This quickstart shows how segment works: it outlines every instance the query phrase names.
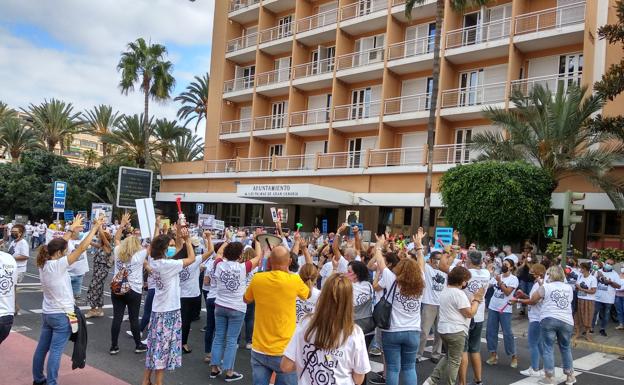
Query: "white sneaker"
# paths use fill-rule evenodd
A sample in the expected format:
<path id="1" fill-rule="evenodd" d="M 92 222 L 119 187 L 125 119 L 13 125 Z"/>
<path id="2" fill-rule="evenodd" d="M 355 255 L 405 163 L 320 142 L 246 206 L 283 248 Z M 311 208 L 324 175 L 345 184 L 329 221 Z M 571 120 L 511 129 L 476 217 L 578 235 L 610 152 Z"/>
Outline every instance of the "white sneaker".
<path id="1" fill-rule="evenodd" d="M 572 385 L 576 383 L 577 382 L 575 376 L 573 375 L 568 375 L 566 378 L 566 380 L 565 385 Z"/>
<path id="2" fill-rule="evenodd" d="M 552 385 L 556 384 L 553 377 L 542 377 L 538 382 L 538 384 L 543 385 Z"/>
<path id="3" fill-rule="evenodd" d="M 541 377 L 543 376 L 543 372 L 540 370 L 535 370 L 531 367 L 530 367 L 527 369 L 519 372 L 522 374 L 522 375 L 530 377 Z"/>
<path id="4" fill-rule="evenodd" d="M 432 378 L 427 378 L 423 383 L 422 385 L 433 385 L 433 383 L 431 379 Z"/>
<path id="5" fill-rule="evenodd" d="M 145 345 L 147 345 L 147 338 L 143 340 L 140 342 Z"/>
<path id="6" fill-rule="evenodd" d="M 252 345 L 251 343 L 247 343 L 245 346 L 245 347 L 247 350 L 251 350 L 252 349 Z"/>
<path id="7" fill-rule="evenodd" d="M 133 338 L 133 335 L 131 331 L 129 330 L 125 332 L 127 333 L 126 334 L 131 338 Z"/>

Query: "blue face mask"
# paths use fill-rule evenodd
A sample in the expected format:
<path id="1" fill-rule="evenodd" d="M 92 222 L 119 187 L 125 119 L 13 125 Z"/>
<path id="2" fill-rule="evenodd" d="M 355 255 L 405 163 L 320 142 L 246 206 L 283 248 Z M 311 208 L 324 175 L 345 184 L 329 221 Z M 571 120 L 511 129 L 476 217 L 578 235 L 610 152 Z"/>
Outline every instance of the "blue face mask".
<path id="1" fill-rule="evenodd" d="M 609 272 L 613 270 L 613 266 L 610 264 L 606 263 L 603 265 L 603 269 L 605 272 Z"/>
<path id="2" fill-rule="evenodd" d="M 169 246 L 167 249 L 166 253 L 166 257 L 169 258 L 173 258 L 175 256 L 176 252 L 176 248 L 173 246 Z"/>

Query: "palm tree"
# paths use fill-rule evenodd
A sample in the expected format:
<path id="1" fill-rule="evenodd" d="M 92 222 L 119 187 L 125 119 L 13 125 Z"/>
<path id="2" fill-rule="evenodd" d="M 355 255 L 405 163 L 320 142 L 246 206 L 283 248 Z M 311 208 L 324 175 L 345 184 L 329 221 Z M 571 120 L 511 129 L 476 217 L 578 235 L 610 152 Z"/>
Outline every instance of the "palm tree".
<path id="1" fill-rule="evenodd" d="M 92 108 L 93 109 L 85 111 L 85 123 L 90 132 L 100 137 L 104 134 L 109 133 L 113 127 L 117 126 L 123 116 L 117 112 L 114 112 L 112 106 L 100 105 Z M 103 157 L 108 155 L 108 148 L 107 144 L 103 143 L 102 148 Z"/>
<path id="2" fill-rule="evenodd" d="M 423 215 L 423 225 L 425 233 L 429 235 L 432 180 L 433 166 L 433 153 L 435 141 L 436 117 L 439 85 L 440 63 L 441 30 L 445 7 L 445 0 L 436 0 L 436 10 L 435 27 L 433 59 L 432 88 L 429 114 L 427 130 L 427 169 L 425 185 Z M 454 11 L 463 11 L 466 7 L 481 6 L 488 3 L 488 0 L 451 0 L 450 3 Z M 424 4 L 426 0 L 407 0 L 406 3 L 405 15 L 411 19 L 413 6 Z"/>
<path id="3" fill-rule="evenodd" d="M 107 158 L 121 161 L 128 160 L 144 168 L 152 159 L 152 145 L 149 141 L 153 128 L 152 119 L 148 119 L 148 131 L 144 130 L 143 125 L 144 119 L 143 115 L 135 115 L 129 116 L 123 116 L 118 126 L 109 133 L 102 135 L 102 141 L 110 145 L 115 146 L 116 150 L 114 153 L 110 153 Z M 146 137 L 147 136 L 148 148 L 145 147 Z"/>
<path id="4" fill-rule="evenodd" d="M 92 149 L 88 149 L 82 152 L 82 157 L 84 158 L 85 162 L 88 167 L 93 167 L 97 161 L 98 160 L 98 156 L 97 152 Z"/>
<path id="5" fill-rule="evenodd" d="M 171 156 L 171 160 L 174 162 L 183 162 L 194 161 L 202 158 L 204 143 L 200 138 L 187 131 L 184 135 L 176 139 Z"/>
<path id="6" fill-rule="evenodd" d="M 64 146 L 64 141 L 66 137 L 81 131 L 83 123 L 80 112 L 74 112 L 74 108 L 72 104 L 55 99 L 46 100 L 39 105 L 30 104 L 28 109 L 21 109 L 26 115 L 29 123 L 38 135 L 40 139 L 47 147 L 49 152 L 53 152 L 57 144 L 61 143 L 61 152 Z"/>
<path id="7" fill-rule="evenodd" d="M 8 106 L 6 103 L 0 101 L 0 122 L 4 119 L 16 116 L 16 111 Z"/>
<path id="8" fill-rule="evenodd" d="M 173 149 L 175 140 L 184 135 L 189 131 L 186 128 L 178 126 L 176 121 L 170 121 L 166 119 L 158 119 L 153 130 L 153 134 L 158 140 L 157 148 L 160 149 L 161 154 L 161 158 L 163 162 L 167 160 L 168 155 Z"/>
<path id="9" fill-rule="evenodd" d="M 571 85 L 566 92 L 563 87 L 559 87 L 555 94 L 547 88 L 537 85 L 527 94 L 518 89 L 514 90 L 510 99 L 516 109 L 487 108 L 485 114 L 494 124 L 508 131 L 508 137 L 495 133 L 478 134 L 473 137 L 472 148 L 485 152 L 479 159 L 500 160 L 523 160 L 541 167 L 551 175 L 556 184 L 563 179 L 577 175 L 581 175 L 607 193 L 616 208 L 624 208 L 624 181 L 610 175 L 615 162 L 623 159 L 624 143 L 612 140 L 609 135 L 597 133 L 591 130 L 592 116 L 600 110 L 604 104 L 604 100 L 601 96 L 588 94 L 586 89 Z"/>
<path id="10" fill-rule="evenodd" d="M 182 105 L 177 113 L 178 119 L 187 119 L 184 124 L 185 128 L 189 122 L 196 120 L 195 125 L 195 132 L 197 132 L 197 128 L 199 124 L 203 119 L 207 119 L 207 108 L 209 88 L 209 75 L 207 72 L 203 77 L 195 76 L 195 81 L 191 82 L 186 88 L 186 91 L 177 96 L 173 101 L 180 101 Z"/>
<path id="11" fill-rule="evenodd" d="M 36 133 L 31 129 L 25 126 L 24 122 L 15 116 L 4 118 L 0 123 L 0 144 L 4 149 L 5 152 L 9 152 L 14 163 L 19 162 L 20 155 L 24 151 L 40 147 Z"/>
<path id="12" fill-rule="evenodd" d="M 126 52 L 122 53 L 121 58 L 117 66 L 117 70 L 121 72 L 121 80 L 119 84 L 122 94 L 127 95 L 129 91 L 133 91 L 135 83 L 140 84 L 140 88 L 144 95 L 144 110 L 142 126 L 146 133 L 150 130 L 149 123 L 149 101 L 150 95 L 154 100 L 161 101 L 168 100 L 175 84 L 175 80 L 172 75 L 172 63 L 164 58 L 168 52 L 165 46 L 158 44 L 148 44 L 143 38 L 139 38 L 134 42 L 128 43 Z M 143 167 L 147 164 L 148 151 L 143 151 L 144 158 L 139 159 L 138 163 L 139 167 Z M 149 134 L 142 135 L 145 149 L 150 148 L 149 141 Z"/>

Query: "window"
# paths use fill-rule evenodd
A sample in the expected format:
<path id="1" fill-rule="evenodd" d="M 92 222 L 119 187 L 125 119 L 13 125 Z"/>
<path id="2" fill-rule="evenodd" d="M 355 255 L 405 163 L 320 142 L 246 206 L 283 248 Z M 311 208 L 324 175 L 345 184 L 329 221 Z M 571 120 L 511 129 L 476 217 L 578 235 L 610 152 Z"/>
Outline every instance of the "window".
<path id="1" fill-rule="evenodd" d="M 432 92 L 433 86 L 433 79 L 432 77 L 428 77 L 427 79 L 426 86 L 426 95 L 427 93 L 426 100 L 426 109 L 429 109 L 431 104 L 431 100 L 430 100 Z"/>
<path id="2" fill-rule="evenodd" d="M 273 103 L 272 107 L 271 120 L 271 124 L 270 128 L 273 129 L 283 128 L 285 121 L 288 108 L 288 102 L 283 101 L 279 102 Z"/>
<path id="3" fill-rule="evenodd" d="M 559 85 L 564 87 L 564 92 L 570 85 L 574 84 L 580 86 L 582 72 L 584 59 L 583 58 L 583 54 L 577 53 L 578 54 L 561 55 L 559 58 L 559 79 L 560 77 Z"/>
<path id="4" fill-rule="evenodd" d="M 241 204 L 223 204 L 223 214 L 225 226 L 240 226 L 240 214 Z"/>
<path id="5" fill-rule="evenodd" d="M 283 17 L 278 20 L 278 38 L 281 38 L 289 36 L 292 34 L 292 15 L 288 15 L 288 16 Z"/>
<path id="6" fill-rule="evenodd" d="M 360 39 L 355 41 L 355 53 L 359 52 L 361 54 L 354 57 L 354 66 L 370 64 L 383 61 L 384 57 L 384 50 L 383 50 L 385 38 L 385 34 L 378 35 Z"/>
<path id="7" fill-rule="evenodd" d="M 98 147 L 98 146 L 97 142 L 95 142 L 87 140 L 80 140 L 80 142 L 79 142 L 81 147 L 87 147 L 93 149 L 97 149 Z"/>
<path id="8" fill-rule="evenodd" d="M 269 170 L 273 170 L 273 157 L 276 156 L 282 156 L 283 149 L 283 145 L 281 144 L 275 144 L 269 146 L 269 150 L 268 154 L 269 158 Z"/>
<path id="9" fill-rule="evenodd" d="M 624 230 L 622 224 L 622 214 L 615 211 L 586 211 L 587 225 L 587 250 L 607 248 L 621 248 L 624 237 Z M 578 224 L 577 229 L 578 232 Z"/>
<path id="10" fill-rule="evenodd" d="M 260 204 L 247 204 L 245 212 L 245 225 L 256 226 L 263 226 L 264 205 Z"/>
<path id="11" fill-rule="evenodd" d="M 410 207 L 399 208 L 389 207 L 380 207 L 379 216 L 379 225 L 377 231 L 380 233 L 388 232 L 398 234 L 402 234 L 406 235 L 411 234 L 412 216 L 412 208 Z"/>
<path id="12" fill-rule="evenodd" d="M 472 129 L 458 129 L 456 132 L 456 143 L 455 156 L 454 163 L 466 163 L 470 161 L 470 151 L 468 146 L 472 141 Z"/>

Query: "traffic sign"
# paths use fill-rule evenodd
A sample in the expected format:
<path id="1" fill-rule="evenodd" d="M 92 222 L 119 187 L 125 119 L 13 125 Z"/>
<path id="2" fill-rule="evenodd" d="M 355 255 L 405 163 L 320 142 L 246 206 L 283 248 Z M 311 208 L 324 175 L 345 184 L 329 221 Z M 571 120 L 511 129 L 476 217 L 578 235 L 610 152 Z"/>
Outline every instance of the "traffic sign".
<path id="1" fill-rule="evenodd" d="M 451 227 L 436 227 L 435 234 L 435 241 L 437 245 L 440 242 L 444 244 L 444 246 L 449 246 L 452 244 L 453 240 L 453 228 Z"/>
<path id="2" fill-rule="evenodd" d="M 196 214 L 203 214 L 204 208 L 204 204 L 202 203 L 196 203 Z"/>
<path id="3" fill-rule="evenodd" d="M 65 206 L 67 195 L 67 183 L 62 181 L 55 181 L 53 187 L 54 191 L 53 196 L 53 212 L 62 213 L 65 211 Z"/>
<path id="4" fill-rule="evenodd" d="M 64 220 L 67 221 L 73 221 L 74 219 L 74 211 L 72 210 L 65 210 L 64 213 Z"/>
<path id="5" fill-rule="evenodd" d="M 329 233 L 328 232 L 328 220 L 326 219 L 322 219 L 322 230 L 321 230 L 323 234 Z"/>

